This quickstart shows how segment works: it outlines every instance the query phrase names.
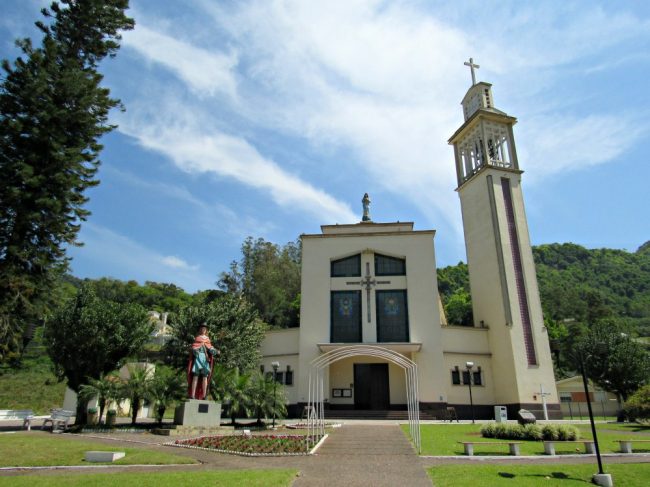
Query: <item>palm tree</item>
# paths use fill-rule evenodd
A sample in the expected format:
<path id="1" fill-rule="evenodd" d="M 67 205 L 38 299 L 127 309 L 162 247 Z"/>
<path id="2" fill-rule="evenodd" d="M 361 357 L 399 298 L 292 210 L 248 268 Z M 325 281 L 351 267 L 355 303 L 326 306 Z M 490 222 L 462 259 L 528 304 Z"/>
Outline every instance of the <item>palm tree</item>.
<path id="1" fill-rule="evenodd" d="M 287 414 L 286 405 L 286 399 L 283 386 L 276 384 L 273 378 L 259 372 L 252 377 L 250 385 L 249 393 L 251 408 L 257 416 L 257 424 L 261 426 L 263 424 L 262 417 L 267 418 L 274 416 L 277 417 L 283 417 Z"/>
<path id="2" fill-rule="evenodd" d="M 104 410 L 108 403 L 117 399 L 119 395 L 119 378 L 116 371 L 100 376 L 99 379 L 88 378 L 88 383 L 81 386 L 79 392 L 79 398 L 86 402 L 96 397 L 98 401 L 99 409 L 99 424 L 101 424 Z"/>
<path id="3" fill-rule="evenodd" d="M 166 409 L 170 404 L 182 399 L 186 393 L 186 384 L 180 374 L 175 370 L 169 367 L 163 366 L 157 366 L 154 376 L 149 388 L 149 397 L 156 408 L 156 418 L 161 426 Z"/>
<path id="4" fill-rule="evenodd" d="M 129 373 L 129 378 L 123 382 L 121 387 L 122 397 L 130 400 L 131 408 L 131 424 L 135 425 L 138 412 L 143 401 L 149 398 L 150 394 L 150 388 L 153 376 L 151 368 L 146 364 L 131 364 L 127 366 Z"/>
<path id="5" fill-rule="evenodd" d="M 214 369 L 212 378 L 213 388 L 213 395 L 223 403 L 229 403 L 229 410 L 232 426 L 236 425 L 236 416 L 241 411 L 245 412 L 248 416 L 250 401 L 249 394 L 250 374 L 241 374 L 238 368 L 230 369 L 224 368 L 221 364 L 217 364 Z"/>

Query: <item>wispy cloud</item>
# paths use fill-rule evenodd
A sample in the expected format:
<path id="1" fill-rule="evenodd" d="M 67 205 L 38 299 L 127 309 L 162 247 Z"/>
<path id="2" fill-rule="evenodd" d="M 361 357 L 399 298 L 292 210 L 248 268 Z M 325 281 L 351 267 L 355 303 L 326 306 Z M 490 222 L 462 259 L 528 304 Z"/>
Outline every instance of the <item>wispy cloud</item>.
<path id="1" fill-rule="evenodd" d="M 72 267 L 74 271 L 77 262 L 92 261 L 95 265 L 99 264 L 98 275 L 80 277 L 93 277 L 123 275 L 127 275 L 142 282 L 146 280 L 174 283 L 191 292 L 201 289 L 206 289 L 214 287 L 214 277 L 207 274 L 197 265 L 188 264 L 184 259 L 177 256 L 168 256 L 151 249 L 128 237 L 103 226 L 88 222 L 83 225 L 80 238 L 86 245 L 82 247 L 69 249 L 73 258 Z"/>
<path id="2" fill-rule="evenodd" d="M 225 53 L 217 51 L 203 49 L 192 45 L 151 29 L 139 23 L 137 28 L 124 34 L 124 45 L 135 50 L 149 61 L 159 63 L 173 72 L 189 85 L 194 94 L 200 96 L 213 95 L 222 92 L 235 98 L 237 86 L 233 70 L 237 63 L 237 56 L 235 52 Z"/>
<path id="3" fill-rule="evenodd" d="M 278 205 L 288 209 L 297 209 L 327 221 L 346 223 L 356 221 L 356 217 L 347 204 L 340 202 L 324 191 L 281 168 L 276 162 L 263 156 L 250 144 L 242 138 L 224 133 L 216 128 L 196 123 L 205 113 L 197 109 L 188 109 L 177 104 L 169 105 L 156 106 L 157 116 L 144 122 L 133 118 L 126 118 L 120 124 L 120 131 L 133 137 L 144 147 L 167 156 L 181 169 L 189 173 L 210 173 L 223 177 L 229 177 L 247 186 L 267 192 Z"/>
<path id="4" fill-rule="evenodd" d="M 558 117 L 547 116 L 529 120 L 521 134 L 528 142 L 521 153 L 520 158 L 525 165 L 533 183 L 543 178 L 559 172 L 573 171 L 608 162 L 620 156 L 637 140 L 648 133 L 648 128 L 634 120 L 638 117 L 631 115 L 623 114 L 606 116 L 593 115 L 580 118 Z"/>
<path id="5" fill-rule="evenodd" d="M 191 205 L 192 210 L 187 212 L 188 218 L 194 218 L 198 220 L 197 226 L 207 235 L 216 238 L 222 237 L 224 232 L 240 241 L 251 235 L 266 237 L 276 228 L 272 222 L 258 219 L 253 215 L 237 212 L 228 206 L 218 201 L 206 201 L 198 198 L 181 184 L 168 184 L 158 181 L 146 180 L 132 173 L 119 170 L 110 166 L 105 166 L 102 170 L 130 185 L 144 190 L 148 193 L 155 193 L 167 199 L 171 199 Z"/>
<path id="6" fill-rule="evenodd" d="M 268 193 L 277 204 L 312 214 L 324 221 L 357 221 L 349 208 L 328 194 L 328 181 L 313 184 L 307 171 L 298 175 L 282 161 L 266 157 L 258 150 L 257 131 L 264 130 L 305 140 L 313 147 L 335 147 L 346 151 L 346 160 L 330 163 L 330 175 L 348 171 L 351 165 L 373 183 L 410 201 L 432 222 L 444 221 L 461 233 L 458 203 L 448 195 L 455 184 L 453 153 L 445 141 L 462 120 L 459 102 L 470 82 L 462 61 L 472 55 L 483 65 L 479 77 L 494 82 L 498 106 L 510 112 L 509 103 L 517 109 L 515 115 L 526 120 L 527 128 L 517 128 L 517 146 L 538 168 L 525 167 L 538 177 L 551 177 L 569 166 L 575 170 L 610 161 L 633 145 L 649 124 L 624 113 L 599 112 L 583 118 L 576 103 L 564 106 L 543 102 L 548 93 L 562 86 L 563 77 L 589 72 L 591 57 L 600 56 L 603 66 L 615 60 L 610 47 L 623 45 L 648 32 L 649 22 L 624 12 L 611 13 L 598 6 L 588 8 L 574 3 L 555 8 L 502 1 L 490 8 L 493 19 L 506 19 L 498 29 L 485 29 L 485 18 L 473 14 L 481 3 L 442 5 L 433 12 L 416 3 L 350 0 L 322 3 L 291 1 L 253 1 L 224 4 L 195 0 L 234 54 L 200 48 L 149 26 L 131 44 L 140 54 L 170 70 L 192 90 L 201 89 L 205 57 L 218 56 L 217 67 L 224 73 L 226 100 L 174 101 L 171 95 L 166 102 L 182 112 L 180 118 L 199 118 L 201 123 L 182 123 L 173 118 L 160 122 L 160 114 L 132 124 L 128 131 L 144 146 L 169 156 L 184 171 L 213 173 Z M 552 164 L 535 159 L 540 149 L 559 150 L 568 133 L 581 137 Z M 607 141 L 607 134 L 619 134 L 615 144 Z M 163 48 L 150 48 L 153 39 Z M 223 130 L 225 124 L 234 124 L 233 130 Z"/>
<path id="7" fill-rule="evenodd" d="M 175 256 L 166 256 L 161 259 L 161 261 L 163 264 L 173 269 L 177 269 L 184 270 L 194 271 L 198 270 L 199 266 L 197 265 L 190 265 L 184 260 Z"/>

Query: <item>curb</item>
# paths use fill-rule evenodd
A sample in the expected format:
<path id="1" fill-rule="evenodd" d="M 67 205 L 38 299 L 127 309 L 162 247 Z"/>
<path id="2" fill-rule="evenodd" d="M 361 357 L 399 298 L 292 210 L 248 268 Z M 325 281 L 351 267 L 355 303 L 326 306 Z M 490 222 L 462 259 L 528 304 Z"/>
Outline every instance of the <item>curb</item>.
<path id="1" fill-rule="evenodd" d="M 24 466 L 20 467 L 0 467 L 0 471 L 28 471 L 51 470 L 72 470 L 77 469 L 81 470 L 85 469 L 114 468 L 118 469 L 140 467 L 138 468 L 148 467 L 152 468 L 171 467 L 192 467 L 203 466 L 202 462 L 194 464 L 143 464 L 121 465 L 108 464 L 96 465 L 81 465 L 59 466 L 36 466 L 28 467 Z"/>

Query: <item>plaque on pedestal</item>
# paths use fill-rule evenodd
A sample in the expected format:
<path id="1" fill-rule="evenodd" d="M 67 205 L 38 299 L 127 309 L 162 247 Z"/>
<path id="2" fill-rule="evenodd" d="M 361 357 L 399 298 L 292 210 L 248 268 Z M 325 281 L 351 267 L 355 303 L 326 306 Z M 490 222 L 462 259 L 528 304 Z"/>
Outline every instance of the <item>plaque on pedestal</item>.
<path id="1" fill-rule="evenodd" d="M 221 403 L 205 400 L 189 399 L 175 408 L 174 422 L 176 425 L 206 427 L 219 427 L 221 415 Z"/>

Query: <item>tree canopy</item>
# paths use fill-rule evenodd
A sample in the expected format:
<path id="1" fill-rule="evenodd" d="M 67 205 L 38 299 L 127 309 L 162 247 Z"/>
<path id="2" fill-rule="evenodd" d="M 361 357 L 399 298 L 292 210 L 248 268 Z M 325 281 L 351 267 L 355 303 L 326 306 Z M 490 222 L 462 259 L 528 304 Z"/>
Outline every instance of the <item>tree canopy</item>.
<path id="1" fill-rule="evenodd" d="M 241 294 L 259 311 L 261 319 L 271 326 L 278 328 L 295 327 L 299 325 L 300 291 L 300 276 L 301 248 L 299 242 L 290 242 L 283 246 L 276 245 L 261 238 L 255 240 L 249 236 L 243 243 L 241 248 L 242 256 L 239 262 L 235 261 L 231 263 L 229 272 L 223 272 L 218 283 L 220 289 L 233 294 Z"/>
<path id="2" fill-rule="evenodd" d="M 198 324 L 205 322 L 208 328 L 208 333 L 214 346 L 221 352 L 216 362 L 229 369 L 237 368 L 242 371 L 247 371 L 257 366 L 259 358 L 259 348 L 267 326 L 261 321 L 255 308 L 242 297 L 234 294 L 226 294 L 211 302 L 200 306 L 189 306 L 169 315 L 168 323 L 172 326 L 172 336 L 165 346 L 165 352 L 168 362 L 175 367 L 181 369 L 187 365 L 190 347 L 197 333 Z"/>
<path id="3" fill-rule="evenodd" d="M 79 279 L 66 275 L 63 279 L 63 285 L 70 284 L 75 288 L 79 288 L 85 285 L 92 287 L 98 297 L 120 303 L 132 303 L 141 305 L 148 309 L 163 312 L 176 311 L 185 306 L 199 304 L 205 301 L 207 291 L 200 292 L 195 295 L 191 295 L 176 285 L 169 283 L 159 283 L 147 280 L 142 286 L 135 281 L 123 281 L 116 279 L 103 277 L 98 279 Z"/>
<path id="4" fill-rule="evenodd" d="M 114 128 L 108 121 L 109 110 L 120 105 L 118 100 L 110 97 L 109 90 L 101 85 L 102 77 L 97 68 L 106 56 L 114 56 L 119 48 L 120 32 L 134 27 L 134 21 L 125 14 L 129 0 L 62 0 L 41 11 L 46 19 L 35 23 L 43 36 L 40 47 L 35 47 L 30 39 L 21 39 L 16 42 L 23 54 L 12 63 L 3 59 L 2 65 L 5 75 L 0 86 L 0 344 L 0 361 L 15 357 L 21 350 L 21 337 L 27 326 L 43 317 L 52 301 L 48 292 L 57 276 L 67 268 L 66 246 L 79 244 L 77 237 L 81 224 L 88 216 L 86 190 L 98 184 L 96 177 L 102 146 L 98 139 Z"/>
<path id="5" fill-rule="evenodd" d="M 91 288 L 85 287 L 78 292 L 77 296 L 60 308 L 46 325 L 44 337 L 49 355 L 54 363 L 59 377 L 67 379 L 68 386 L 76 392 L 90 378 L 98 379 L 119 367 L 124 359 L 136 355 L 148 338 L 153 328 L 153 324 L 148 317 L 145 308 L 135 304 L 119 304 L 98 298 Z"/>
<path id="6" fill-rule="evenodd" d="M 648 355 L 642 347 L 632 339 L 623 327 L 611 320 L 604 320 L 594 324 L 577 340 L 573 356 L 574 361 L 583 360 L 588 377 L 605 390 L 616 393 L 619 397 L 625 400 L 634 392 L 650 380 L 650 363 Z M 579 365 L 575 363 L 575 368 L 579 369 Z"/>

